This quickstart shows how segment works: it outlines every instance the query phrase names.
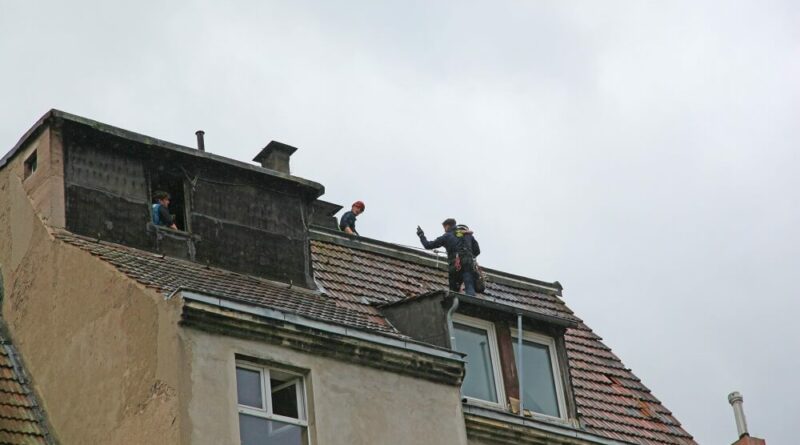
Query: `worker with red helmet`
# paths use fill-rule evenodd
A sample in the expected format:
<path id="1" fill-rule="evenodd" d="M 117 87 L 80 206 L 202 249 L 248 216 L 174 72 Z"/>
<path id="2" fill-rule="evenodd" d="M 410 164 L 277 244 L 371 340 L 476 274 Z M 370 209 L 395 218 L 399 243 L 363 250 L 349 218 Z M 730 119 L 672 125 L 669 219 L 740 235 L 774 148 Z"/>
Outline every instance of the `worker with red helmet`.
<path id="1" fill-rule="evenodd" d="M 365 210 L 365 204 L 360 200 L 353 203 L 351 207 L 351 210 L 342 215 L 339 225 L 340 230 L 346 233 L 353 235 L 359 235 L 355 228 L 356 218 L 359 215 Z"/>

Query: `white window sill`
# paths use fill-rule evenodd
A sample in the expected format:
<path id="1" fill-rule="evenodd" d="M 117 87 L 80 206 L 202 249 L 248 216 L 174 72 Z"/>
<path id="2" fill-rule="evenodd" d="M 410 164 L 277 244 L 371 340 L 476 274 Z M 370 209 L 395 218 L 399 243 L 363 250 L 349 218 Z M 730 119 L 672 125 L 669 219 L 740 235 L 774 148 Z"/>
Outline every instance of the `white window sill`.
<path id="1" fill-rule="evenodd" d="M 561 426 L 566 426 L 572 428 L 577 427 L 577 421 L 572 419 L 555 417 L 534 412 L 524 409 L 532 415 L 521 416 L 512 412 L 509 407 L 494 403 L 465 397 L 462 397 L 462 403 L 467 407 L 473 407 L 490 410 L 520 419 L 534 420 L 535 421 L 548 423 Z"/>

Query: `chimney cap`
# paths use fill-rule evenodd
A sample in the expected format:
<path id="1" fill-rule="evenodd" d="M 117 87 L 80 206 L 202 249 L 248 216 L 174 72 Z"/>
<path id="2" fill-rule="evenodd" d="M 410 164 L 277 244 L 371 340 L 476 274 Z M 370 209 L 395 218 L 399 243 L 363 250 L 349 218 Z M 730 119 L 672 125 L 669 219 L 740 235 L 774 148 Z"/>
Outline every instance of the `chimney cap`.
<path id="1" fill-rule="evenodd" d="M 298 148 L 273 140 L 253 158 L 253 161 L 261 163 L 273 152 L 284 153 L 289 156 L 293 154 Z"/>

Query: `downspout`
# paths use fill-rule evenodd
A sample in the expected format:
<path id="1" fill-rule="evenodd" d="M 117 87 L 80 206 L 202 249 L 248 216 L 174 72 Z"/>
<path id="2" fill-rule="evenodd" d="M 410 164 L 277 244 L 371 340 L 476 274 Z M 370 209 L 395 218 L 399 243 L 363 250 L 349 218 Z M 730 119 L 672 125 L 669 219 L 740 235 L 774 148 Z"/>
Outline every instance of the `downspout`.
<path id="1" fill-rule="evenodd" d="M 454 330 L 452 317 L 459 305 L 459 301 L 456 295 L 450 292 L 446 295 L 451 295 L 453 298 L 453 302 L 451 306 L 448 310 L 446 316 L 447 325 L 450 342 L 449 346 L 451 350 L 455 350 L 456 346 Z"/>
<path id="2" fill-rule="evenodd" d="M 519 391 L 519 415 L 524 418 L 524 409 L 523 396 L 524 392 L 523 363 L 523 342 L 522 319 L 522 315 L 518 313 L 517 318 L 518 349 L 517 360 L 518 383 Z"/>

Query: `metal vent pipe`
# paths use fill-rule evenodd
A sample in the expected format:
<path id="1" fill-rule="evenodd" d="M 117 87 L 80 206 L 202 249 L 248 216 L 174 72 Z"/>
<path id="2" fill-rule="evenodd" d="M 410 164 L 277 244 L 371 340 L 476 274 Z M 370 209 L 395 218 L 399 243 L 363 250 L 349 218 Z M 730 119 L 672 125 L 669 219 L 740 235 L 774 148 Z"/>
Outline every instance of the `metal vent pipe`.
<path id="1" fill-rule="evenodd" d="M 749 434 L 743 409 L 743 398 L 741 394 L 737 391 L 736 391 L 729 394 L 728 399 L 733 408 L 738 434 L 740 438 Z"/>
<path id="2" fill-rule="evenodd" d="M 197 137 L 197 147 L 199 151 L 203 152 L 205 151 L 204 140 L 204 132 L 203 130 L 199 130 L 195 133 Z"/>

